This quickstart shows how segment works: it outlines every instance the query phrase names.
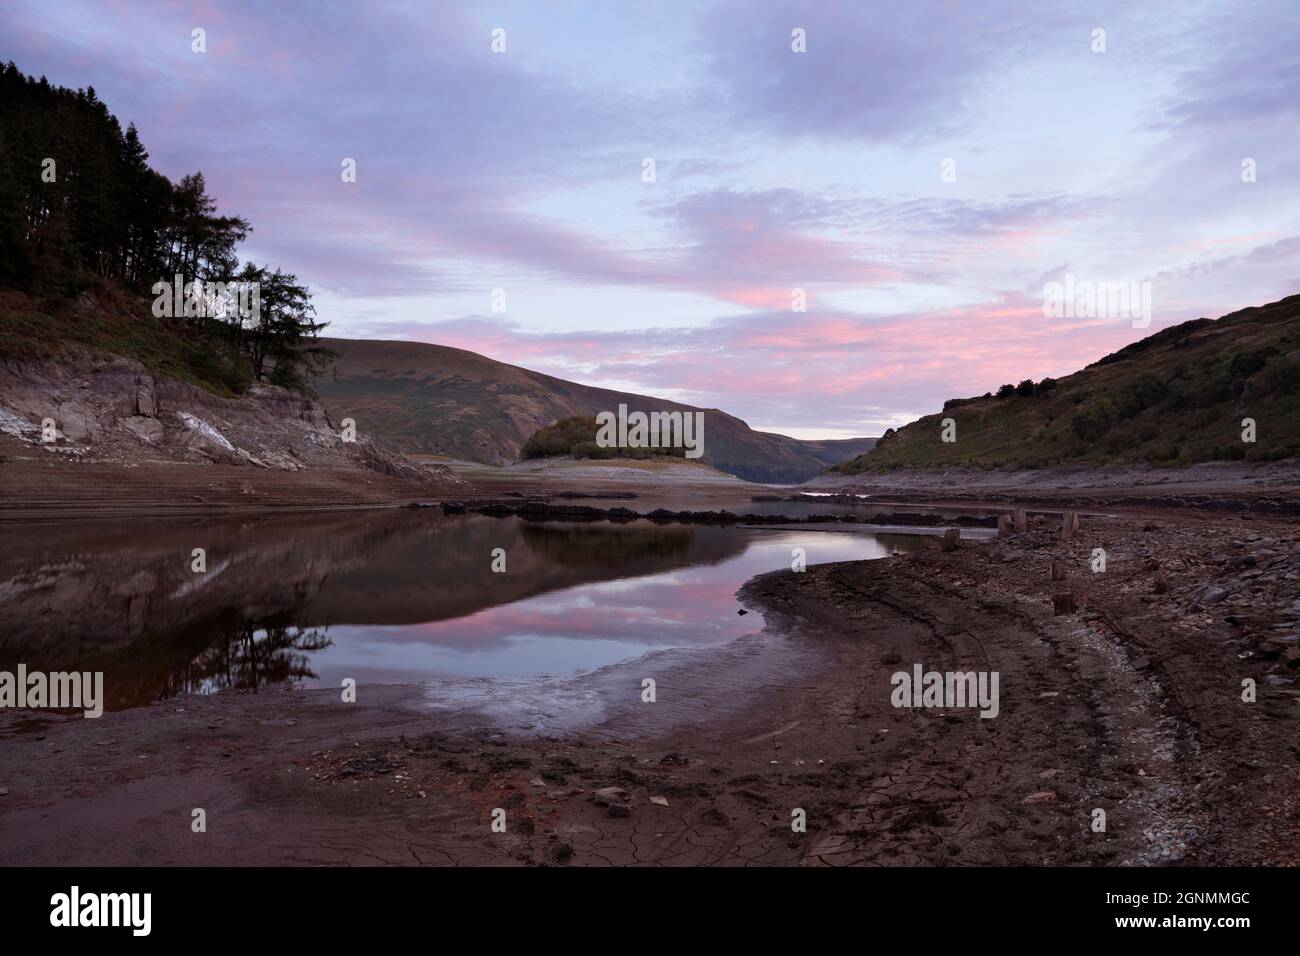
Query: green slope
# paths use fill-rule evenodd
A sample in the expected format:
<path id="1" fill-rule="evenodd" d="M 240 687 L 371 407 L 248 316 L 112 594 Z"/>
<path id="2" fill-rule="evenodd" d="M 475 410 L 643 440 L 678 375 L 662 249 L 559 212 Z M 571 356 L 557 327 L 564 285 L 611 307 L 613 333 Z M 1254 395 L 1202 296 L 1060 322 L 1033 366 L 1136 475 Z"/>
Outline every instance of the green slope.
<path id="1" fill-rule="evenodd" d="M 924 417 L 881 439 L 874 450 L 829 469 L 839 473 L 954 466 L 1034 468 L 1068 464 L 1105 465 L 1138 462 L 1175 466 L 1213 460 L 1275 460 L 1300 455 L 1300 294 L 1264 306 L 1245 309 L 1215 320 L 1199 319 L 1164 329 L 1053 383 L 1008 395 L 949 400 L 942 412 Z M 1242 421 L 1248 417 L 1256 422 L 1256 442 L 1242 441 Z M 956 423 L 956 442 L 942 442 L 943 419 Z"/>

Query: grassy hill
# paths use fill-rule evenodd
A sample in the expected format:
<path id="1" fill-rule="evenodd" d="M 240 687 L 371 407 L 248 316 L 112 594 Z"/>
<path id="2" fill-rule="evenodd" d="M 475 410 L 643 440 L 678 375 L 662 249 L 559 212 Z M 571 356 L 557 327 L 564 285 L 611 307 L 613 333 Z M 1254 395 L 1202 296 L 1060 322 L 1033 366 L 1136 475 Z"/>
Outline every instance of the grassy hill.
<path id="1" fill-rule="evenodd" d="M 646 396 L 586 386 L 493 360 L 466 350 L 413 342 L 327 339 L 320 342 L 338 355 L 312 382 L 334 418 L 354 417 L 359 429 L 370 430 L 410 451 L 436 454 L 499 465 L 516 460 L 527 440 L 542 428 L 576 416 L 590 417 L 626 404 L 630 411 L 699 411 L 694 407 Z M 872 439 L 856 439 L 839 442 L 810 442 L 753 430 L 744 421 L 716 409 L 704 409 L 704 463 L 751 481 L 798 482 L 817 475 L 829 464 L 843 460 L 869 447 Z"/>
<path id="2" fill-rule="evenodd" d="M 1180 465 L 1213 460 L 1275 460 L 1300 455 L 1300 294 L 1264 306 L 1245 309 L 1215 320 L 1202 318 L 1161 330 L 1059 380 L 1002 387 L 998 395 L 946 401 L 942 413 L 929 415 L 883 437 L 873 450 L 829 469 L 840 474 L 961 465 L 1003 468 L 1037 468 L 1067 464 L 1102 465 L 1129 463 Z M 1242 441 L 1243 418 L 1255 420 L 1258 438 L 1253 444 Z M 941 433 L 946 417 L 956 422 L 956 442 L 943 443 Z"/>

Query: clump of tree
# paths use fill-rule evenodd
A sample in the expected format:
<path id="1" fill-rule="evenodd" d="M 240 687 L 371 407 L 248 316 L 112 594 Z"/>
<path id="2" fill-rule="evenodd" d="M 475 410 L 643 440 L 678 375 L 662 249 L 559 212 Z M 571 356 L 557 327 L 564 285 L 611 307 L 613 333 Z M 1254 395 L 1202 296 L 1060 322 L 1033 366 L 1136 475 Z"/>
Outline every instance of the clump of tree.
<path id="1" fill-rule="evenodd" d="M 1049 377 L 1036 384 L 1032 379 L 1022 380 L 1017 386 L 1008 383 L 1001 386 L 996 393 L 996 398 L 1003 399 L 1015 395 L 1022 397 L 1030 397 L 1049 393 L 1057 387 L 1057 381 Z M 987 392 L 984 397 L 989 397 Z"/>
<path id="2" fill-rule="evenodd" d="M 643 459 L 658 457 L 684 457 L 686 449 L 679 447 L 601 447 L 596 442 L 599 426 L 595 416 L 575 416 L 562 420 L 538 430 L 530 437 L 521 450 L 521 459 L 530 459 L 571 456 L 576 459 L 605 459 L 620 458 Z"/>
<path id="3" fill-rule="evenodd" d="M 72 297 L 93 286 L 116 286 L 131 293 L 153 296 L 155 283 L 163 282 L 191 289 L 212 283 L 257 282 L 262 286 L 257 314 L 177 315 L 169 320 L 199 347 L 214 336 L 244 356 L 252 378 L 295 388 L 305 387 L 306 372 L 325 351 L 310 344 L 326 324 L 316 321 L 309 289 L 290 274 L 249 263 L 240 266 L 236 250 L 253 230 L 246 218 L 220 214 L 200 171 L 173 182 L 148 166 L 148 154 L 133 123 L 124 130 L 92 88 L 73 90 L 25 75 L 11 62 L 0 66 L 0 285 L 41 296 Z"/>

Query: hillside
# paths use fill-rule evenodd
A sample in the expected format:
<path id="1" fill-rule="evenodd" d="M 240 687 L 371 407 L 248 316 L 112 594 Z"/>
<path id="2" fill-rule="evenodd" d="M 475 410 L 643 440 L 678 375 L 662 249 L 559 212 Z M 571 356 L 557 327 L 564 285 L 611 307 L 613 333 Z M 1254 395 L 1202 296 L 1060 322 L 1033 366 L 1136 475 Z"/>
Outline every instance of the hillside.
<path id="1" fill-rule="evenodd" d="M 460 485 L 445 467 L 416 465 L 372 435 L 345 442 L 318 399 L 294 390 L 252 380 L 242 356 L 217 336 L 150 315 L 146 301 L 110 286 L 59 304 L 12 290 L 0 290 L 0 486 L 7 493 L 19 482 L 15 469 L 27 465 L 74 465 L 77 474 L 89 474 L 88 463 L 137 470 L 141 465 L 192 464 L 231 466 L 249 473 L 246 481 L 278 481 L 286 473 L 352 474 L 353 481 L 370 482 L 376 473 L 402 480 Z M 46 436 L 42 424 L 51 421 L 54 435 Z"/>
<path id="2" fill-rule="evenodd" d="M 1300 294 L 1267 305 L 1244 309 L 1215 320 L 1203 318 L 1166 328 L 1061 379 L 1023 384 L 1006 395 L 949 400 L 941 413 L 929 415 L 881 439 L 876 448 L 830 470 L 847 474 L 897 469 L 957 466 L 1037 468 L 1069 464 L 1093 466 L 1138 463 L 1181 465 L 1218 460 L 1269 461 L 1300 455 Z M 940 437 L 945 417 L 956 422 L 956 442 L 944 443 Z M 1256 422 L 1256 442 L 1244 442 L 1242 421 L 1248 417 Z"/>
<path id="3" fill-rule="evenodd" d="M 515 461 L 529 438 L 541 428 L 575 416 L 588 416 L 626 404 L 630 411 L 699 411 L 695 407 L 645 396 L 586 386 L 500 362 L 466 350 L 413 342 L 325 339 L 321 343 L 339 354 L 312 382 L 334 420 L 352 417 L 360 430 L 368 430 L 412 452 L 436 454 L 494 464 Z M 753 430 L 743 421 L 716 409 L 705 409 L 704 463 L 751 481 L 798 482 L 818 474 L 827 466 L 868 448 L 872 439 L 810 442 Z"/>

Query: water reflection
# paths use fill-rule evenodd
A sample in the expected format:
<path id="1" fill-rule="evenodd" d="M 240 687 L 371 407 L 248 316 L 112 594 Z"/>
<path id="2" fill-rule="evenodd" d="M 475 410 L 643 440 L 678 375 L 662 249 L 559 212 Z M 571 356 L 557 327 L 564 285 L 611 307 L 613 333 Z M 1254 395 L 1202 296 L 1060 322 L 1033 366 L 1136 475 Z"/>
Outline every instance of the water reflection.
<path id="1" fill-rule="evenodd" d="M 103 670 L 108 708 L 119 709 L 174 695 L 260 687 L 285 681 L 338 686 L 340 679 L 404 683 L 444 677 L 518 677 L 590 670 L 658 648 L 719 643 L 762 628 L 758 615 L 739 616 L 733 592 L 753 574 L 790 567 L 793 548 L 804 548 L 809 563 L 874 557 L 919 546 L 919 539 L 904 535 L 749 530 L 731 527 L 595 522 L 576 524 L 429 512 L 387 511 L 328 515 L 264 517 L 256 520 L 136 522 L 0 529 L 0 669 Z M 207 551 L 208 572 L 194 575 L 189 566 L 196 546 Z M 493 549 L 506 551 L 506 573 L 492 572 Z"/>
<path id="2" fill-rule="evenodd" d="M 161 695 L 167 697 L 183 694 L 208 694 L 226 688 L 255 690 L 266 685 L 288 681 L 316 680 L 318 676 L 311 668 L 311 655 L 331 647 L 334 643 L 321 628 L 304 628 L 283 623 L 248 622 L 239 633 L 218 639 L 180 669 L 170 674 Z"/>

